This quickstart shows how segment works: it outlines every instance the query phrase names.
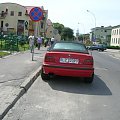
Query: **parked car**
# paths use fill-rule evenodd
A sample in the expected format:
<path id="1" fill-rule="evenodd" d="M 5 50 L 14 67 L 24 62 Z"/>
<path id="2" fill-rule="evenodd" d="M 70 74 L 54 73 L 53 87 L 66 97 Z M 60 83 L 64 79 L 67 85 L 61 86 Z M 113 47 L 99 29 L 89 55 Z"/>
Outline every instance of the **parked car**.
<path id="1" fill-rule="evenodd" d="M 88 47 L 89 50 L 97 50 L 102 51 L 106 50 L 106 46 L 102 44 L 97 44 L 99 45 L 93 45 Z"/>
<path id="2" fill-rule="evenodd" d="M 85 78 L 85 82 L 90 83 L 92 83 L 94 78 L 94 66 L 93 59 L 92 55 L 90 55 L 87 49 L 84 44 L 75 42 L 67 41 L 68 42 L 62 41 L 58 41 L 60 42 L 55 42 L 48 50 L 45 55 L 44 60 L 42 66 L 41 72 L 41 76 L 43 80 L 49 80 L 50 78 L 50 76 L 58 75 L 59 76 L 68 76 L 77 77 L 81 77 Z"/>

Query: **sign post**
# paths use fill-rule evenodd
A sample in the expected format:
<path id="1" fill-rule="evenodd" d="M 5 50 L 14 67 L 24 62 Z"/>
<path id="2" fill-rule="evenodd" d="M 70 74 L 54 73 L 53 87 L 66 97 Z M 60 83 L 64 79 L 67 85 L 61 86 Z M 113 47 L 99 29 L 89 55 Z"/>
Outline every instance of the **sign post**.
<path id="1" fill-rule="evenodd" d="M 34 33 L 34 40 L 37 35 L 37 27 L 38 29 L 37 22 L 38 22 L 43 19 L 43 10 L 42 9 L 38 7 L 35 7 L 31 9 L 29 15 L 31 20 L 35 22 Z M 33 62 L 34 54 L 34 46 L 33 48 L 32 56 L 32 60 Z"/>

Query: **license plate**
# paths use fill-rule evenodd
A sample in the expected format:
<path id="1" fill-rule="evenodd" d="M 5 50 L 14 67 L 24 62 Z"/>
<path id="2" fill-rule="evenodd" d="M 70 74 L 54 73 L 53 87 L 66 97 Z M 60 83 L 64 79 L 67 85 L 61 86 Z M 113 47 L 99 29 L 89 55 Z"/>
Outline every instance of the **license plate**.
<path id="1" fill-rule="evenodd" d="M 79 63 L 79 59 L 66 58 L 60 58 L 60 63 L 69 63 L 78 64 Z"/>

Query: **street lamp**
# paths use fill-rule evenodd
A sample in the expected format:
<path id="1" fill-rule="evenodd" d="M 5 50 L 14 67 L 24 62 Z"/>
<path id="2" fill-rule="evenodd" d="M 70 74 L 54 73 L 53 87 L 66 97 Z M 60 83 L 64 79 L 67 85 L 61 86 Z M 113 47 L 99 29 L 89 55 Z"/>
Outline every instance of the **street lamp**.
<path id="1" fill-rule="evenodd" d="M 95 14 L 88 10 L 86 11 L 89 12 L 94 18 L 95 22 L 94 35 L 94 41 L 96 41 L 96 34 L 95 36 L 96 32 L 95 34 L 96 30 L 95 32 L 96 28 L 96 19 Z"/>

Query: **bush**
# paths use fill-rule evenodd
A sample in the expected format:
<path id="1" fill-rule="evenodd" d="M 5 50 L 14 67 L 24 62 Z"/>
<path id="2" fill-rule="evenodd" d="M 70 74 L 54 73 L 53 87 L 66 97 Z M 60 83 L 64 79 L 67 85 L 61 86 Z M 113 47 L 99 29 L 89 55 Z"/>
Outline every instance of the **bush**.
<path id="1" fill-rule="evenodd" d="M 111 49 L 120 49 L 120 47 L 118 46 L 109 46 L 106 48 Z"/>
<path id="2" fill-rule="evenodd" d="M 0 57 L 3 57 L 9 55 L 11 54 L 8 52 L 6 52 L 0 51 Z"/>

